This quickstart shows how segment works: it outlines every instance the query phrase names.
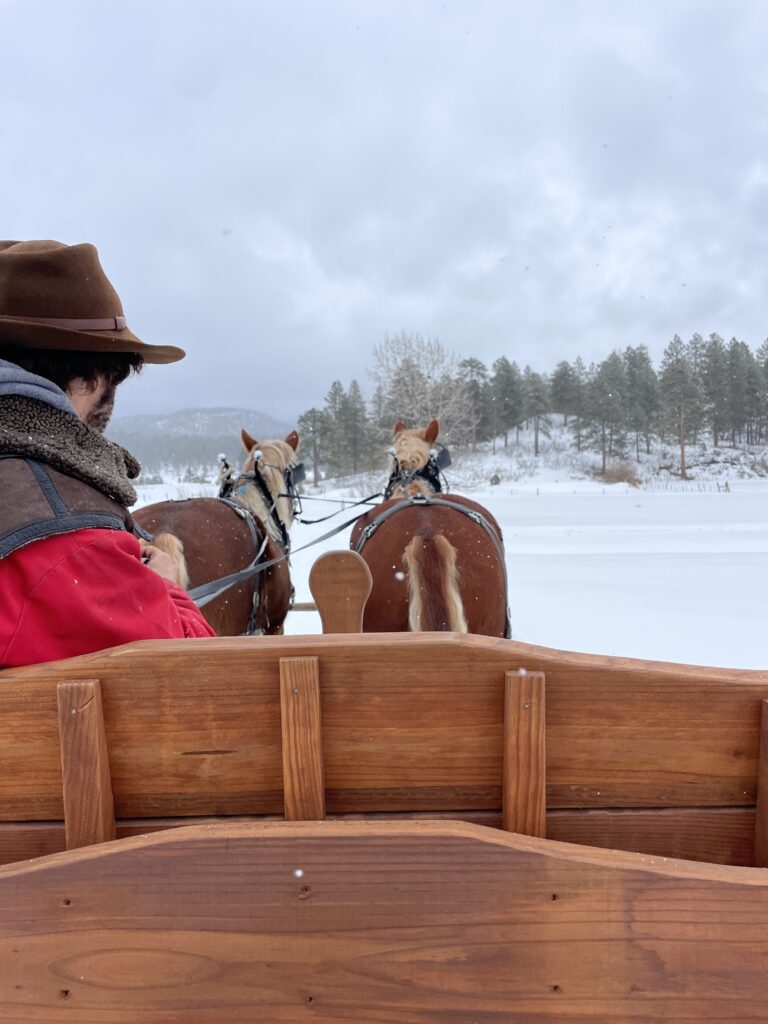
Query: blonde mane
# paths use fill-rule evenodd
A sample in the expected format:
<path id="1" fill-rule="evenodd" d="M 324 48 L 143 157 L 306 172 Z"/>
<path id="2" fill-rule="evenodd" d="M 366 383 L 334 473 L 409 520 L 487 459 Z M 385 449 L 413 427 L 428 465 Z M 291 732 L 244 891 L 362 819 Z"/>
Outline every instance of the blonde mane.
<path id="1" fill-rule="evenodd" d="M 284 440 L 271 440 L 260 443 L 254 443 L 250 448 L 243 467 L 243 474 L 253 474 L 258 461 L 258 470 L 264 481 L 275 505 L 277 516 L 288 531 L 291 527 L 293 516 L 293 503 L 286 495 L 285 472 L 291 464 L 295 463 L 296 451 Z M 264 525 L 270 536 L 279 543 L 283 541 L 280 532 L 271 514 L 270 509 L 261 491 L 254 482 L 244 481 L 236 489 L 237 500 L 251 509 Z"/>

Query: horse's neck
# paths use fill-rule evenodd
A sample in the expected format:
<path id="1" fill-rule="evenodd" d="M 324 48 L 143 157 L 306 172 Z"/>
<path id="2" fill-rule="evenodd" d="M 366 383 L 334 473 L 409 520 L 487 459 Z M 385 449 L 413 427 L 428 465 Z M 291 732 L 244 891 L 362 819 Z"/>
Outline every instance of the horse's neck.
<path id="1" fill-rule="evenodd" d="M 278 526 L 271 512 L 272 500 L 268 503 L 259 488 L 253 484 L 249 484 L 237 495 L 240 499 L 259 519 L 265 527 L 270 537 L 278 543 L 282 543 L 282 536 Z M 289 502 L 287 498 L 279 497 L 275 506 L 275 510 L 279 519 L 284 525 L 287 531 L 291 529 L 292 516 Z"/>

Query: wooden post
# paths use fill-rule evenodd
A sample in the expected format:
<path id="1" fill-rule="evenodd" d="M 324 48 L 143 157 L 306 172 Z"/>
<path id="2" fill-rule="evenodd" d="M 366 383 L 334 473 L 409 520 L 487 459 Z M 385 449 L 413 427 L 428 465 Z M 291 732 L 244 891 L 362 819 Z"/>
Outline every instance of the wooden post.
<path id="1" fill-rule="evenodd" d="M 506 672 L 505 677 L 504 753 L 503 762 L 503 826 L 505 830 L 542 838 L 546 836 L 545 717 L 545 677 L 543 672 L 528 672 L 521 668 L 518 672 Z"/>
<path id="2" fill-rule="evenodd" d="M 757 789 L 757 800 L 755 826 L 754 852 L 755 866 L 760 867 L 768 867 L 768 701 L 762 700 L 761 705 L 761 713 L 758 760 Z"/>
<path id="3" fill-rule="evenodd" d="M 99 680 L 78 680 L 58 683 L 57 690 L 66 846 L 70 850 L 115 839 L 115 815 Z"/>
<path id="4" fill-rule="evenodd" d="M 362 633 L 363 612 L 372 587 L 372 577 L 367 564 L 360 555 L 352 551 L 331 551 L 320 556 L 313 565 L 309 577 L 309 586 L 319 611 L 324 633 Z"/>
<path id="5" fill-rule="evenodd" d="M 280 677 L 282 748 L 285 819 L 291 821 L 320 820 L 325 819 L 325 801 L 319 682 L 319 665 L 317 657 L 280 658 Z"/>

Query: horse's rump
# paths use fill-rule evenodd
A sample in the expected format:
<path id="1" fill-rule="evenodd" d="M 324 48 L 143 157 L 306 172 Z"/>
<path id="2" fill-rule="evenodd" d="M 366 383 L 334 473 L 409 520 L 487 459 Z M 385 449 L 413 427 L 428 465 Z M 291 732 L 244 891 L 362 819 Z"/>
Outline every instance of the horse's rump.
<path id="1" fill-rule="evenodd" d="M 504 637 L 506 629 L 506 572 L 496 544 L 483 526 L 458 510 L 435 505 L 414 504 L 403 508 L 381 523 L 363 545 L 360 553 L 371 569 L 373 586 L 364 617 L 364 631 L 407 631 L 414 628 L 409 618 L 409 588 L 414 589 L 413 568 L 426 570 L 423 593 L 434 604 L 428 622 L 445 622 L 449 625 L 422 625 L 420 629 L 456 629 L 460 622 L 450 611 L 451 592 L 443 587 L 441 569 L 453 575 L 464 613 L 466 630 L 473 633 Z M 501 541 L 501 532 L 493 516 L 481 506 L 465 497 L 451 494 L 439 496 L 481 515 Z M 355 548 L 364 529 L 400 499 L 394 499 L 368 512 L 353 528 L 350 546 Z"/>
<path id="2" fill-rule="evenodd" d="M 182 543 L 188 574 L 188 587 L 192 588 L 246 568 L 255 557 L 256 549 L 248 523 L 227 504 L 215 498 L 196 498 L 182 501 L 167 501 L 146 506 L 131 514 L 142 528 L 152 534 L 171 534 Z M 287 560 L 257 575 L 254 579 L 234 586 L 204 606 L 202 613 L 218 635 L 237 635 L 247 630 L 253 605 L 254 586 L 259 588 L 259 603 L 256 627 L 269 632 L 277 631 L 282 625 L 290 605 L 290 581 Z M 270 539 L 264 552 L 264 561 L 280 556 L 282 550 Z M 257 520 L 260 544 L 263 537 L 263 529 Z"/>

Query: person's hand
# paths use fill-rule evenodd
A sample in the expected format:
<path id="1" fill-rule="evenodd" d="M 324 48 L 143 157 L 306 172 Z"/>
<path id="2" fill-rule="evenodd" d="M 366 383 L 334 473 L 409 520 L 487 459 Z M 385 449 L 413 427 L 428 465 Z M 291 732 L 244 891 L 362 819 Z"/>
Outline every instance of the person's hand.
<path id="1" fill-rule="evenodd" d="M 158 548 L 146 542 L 141 542 L 142 554 L 142 560 L 147 567 L 151 569 L 160 576 L 178 585 L 179 583 L 179 573 L 178 568 L 175 562 L 169 555 Z"/>

